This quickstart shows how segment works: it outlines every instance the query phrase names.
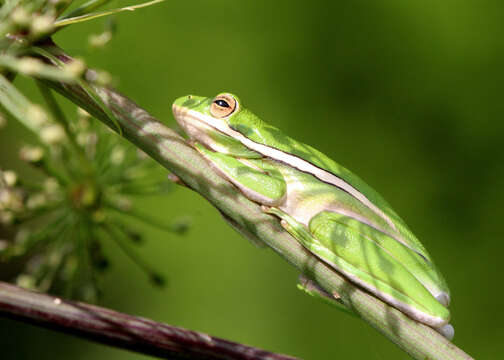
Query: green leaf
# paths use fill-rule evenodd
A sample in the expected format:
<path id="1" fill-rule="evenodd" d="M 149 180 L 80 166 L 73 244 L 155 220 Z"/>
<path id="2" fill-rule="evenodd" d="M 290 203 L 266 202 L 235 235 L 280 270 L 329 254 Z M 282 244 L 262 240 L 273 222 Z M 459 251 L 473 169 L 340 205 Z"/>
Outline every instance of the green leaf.
<path id="1" fill-rule="evenodd" d="M 64 16 L 60 19 L 66 19 L 75 17 L 87 14 L 104 5 L 105 5 L 113 0 L 90 0 Z"/>
<path id="2" fill-rule="evenodd" d="M 109 108 L 104 102 L 102 98 L 94 87 L 87 82 L 81 79 L 77 79 L 77 82 L 87 94 L 103 112 L 109 119 L 110 122 L 116 125 L 119 135 L 122 136 L 122 129 L 119 124 L 115 116 Z M 65 63 L 60 60 L 55 56 L 48 51 L 40 47 L 32 47 L 32 50 L 36 53 L 49 59 L 56 65 L 61 66 L 65 66 Z M 107 94 L 103 94 L 103 96 L 107 96 Z"/>
<path id="3" fill-rule="evenodd" d="M 27 75 L 57 81 L 68 83 L 75 83 L 77 79 L 76 75 L 68 71 L 56 67 L 45 64 L 39 60 L 34 58 L 28 57 L 17 58 L 9 55 L 0 55 L 0 67 L 4 67 L 10 70 Z"/>
<path id="4" fill-rule="evenodd" d="M 82 15 L 68 18 L 64 18 L 55 22 L 55 27 L 61 27 L 72 24 L 86 21 L 101 17 L 106 16 L 117 13 L 127 11 L 133 11 L 137 9 L 149 6 L 165 1 L 166 0 L 153 0 L 142 4 L 130 6 L 99 12 L 89 13 Z"/>
<path id="5" fill-rule="evenodd" d="M 40 125 L 44 122 L 43 118 L 46 116 L 42 109 L 32 103 L 14 86 L 3 76 L 0 73 L 0 104 L 15 117 L 26 127 L 35 133 L 38 133 L 40 129 Z"/>

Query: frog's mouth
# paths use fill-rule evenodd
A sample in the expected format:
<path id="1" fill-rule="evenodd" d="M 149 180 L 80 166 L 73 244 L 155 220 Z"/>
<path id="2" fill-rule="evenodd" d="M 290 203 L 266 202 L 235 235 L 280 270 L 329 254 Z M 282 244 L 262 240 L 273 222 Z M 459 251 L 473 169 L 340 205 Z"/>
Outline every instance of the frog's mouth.
<path id="1" fill-rule="evenodd" d="M 201 118 L 201 114 L 184 106 L 173 104 L 172 109 L 175 118 L 177 122 L 182 128 L 187 135 L 188 135 L 190 139 L 198 141 L 207 146 L 210 146 L 211 140 L 210 134 L 217 131 L 216 129 L 208 124 Z"/>
<path id="2" fill-rule="evenodd" d="M 227 134 L 224 130 L 228 127 L 223 122 L 184 106 L 174 104 L 172 108 L 175 119 L 190 139 L 202 144 L 209 149 L 220 153 L 244 157 L 258 157 L 256 152 L 251 151 L 238 140 Z"/>

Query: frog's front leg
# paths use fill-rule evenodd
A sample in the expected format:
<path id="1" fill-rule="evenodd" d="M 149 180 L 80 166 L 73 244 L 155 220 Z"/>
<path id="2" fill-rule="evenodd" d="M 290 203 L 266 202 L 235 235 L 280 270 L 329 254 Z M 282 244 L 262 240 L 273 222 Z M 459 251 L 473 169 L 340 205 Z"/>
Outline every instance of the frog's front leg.
<path id="1" fill-rule="evenodd" d="M 286 194 L 286 184 L 281 174 L 277 170 L 272 167 L 266 168 L 262 166 L 263 161 L 259 159 L 248 159 L 238 158 L 228 155 L 211 151 L 199 144 L 195 144 L 195 148 L 201 153 L 218 173 L 236 186 L 249 199 L 263 205 L 274 206 L 282 202 Z"/>
<path id="2" fill-rule="evenodd" d="M 235 185 L 248 198 L 261 204 L 274 205 L 280 203 L 286 195 L 286 185 L 280 173 L 273 168 L 267 170 L 262 167 L 262 160 L 252 159 L 238 159 L 232 156 L 211 151 L 201 145 L 196 143 L 194 146 L 220 175 Z M 221 214 L 228 223 L 237 231 L 244 236 L 253 244 L 259 247 L 267 246 L 253 233 L 239 225 L 233 220 L 221 212 Z"/>
<path id="3" fill-rule="evenodd" d="M 317 241 L 306 228 L 306 227 L 298 222 L 288 214 L 277 208 L 263 206 L 263 211 L 275 215 L 280 218 L 282 227 L 296 239 L 306 248 L 311 252 L 317 255 L 314 251 L 314 248 L 310 248 L 311 245 L 316 246 Z M 314 282 L 303 275 L 301 275 L 299 279 L 298 286 L 299 289 L 316 298 L 318 298 L 344 312 L 355 316 L 355 313 L 348 309 L 341 301 L 339 294 L 335 293 L 331 294 L 327 292 Z"/>

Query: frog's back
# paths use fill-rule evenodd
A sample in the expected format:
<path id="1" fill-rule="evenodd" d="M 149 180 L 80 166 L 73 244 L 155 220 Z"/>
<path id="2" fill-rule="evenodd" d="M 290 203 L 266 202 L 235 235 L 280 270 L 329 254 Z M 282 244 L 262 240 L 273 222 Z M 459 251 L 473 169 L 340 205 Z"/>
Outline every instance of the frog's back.
<path id="1" fill-rule="evenodd" d="M 413 237 L 412 242 L 425 253 L 425 250 L 421 244 L 411 233 L 406 225 L 385 200 L 373 189 L 357 176 L 321 152 L 309 145 L 297 141 L 286 135 L 277 128 L 265 122 L 249 111 L 244 109 L 240 117 L 240 122 L 235 124 L 230 124 L 232 128 L 243 134 L 249 139 L 255 142 L 280 151 L 286 154 L 290 154 L 311 164 L 318 169 L 331 174 L 340 179 L 362 194 L 367 199 L 382 211 L 386 217 L 390 219 L 394 224 L 398 231 L 407 233 L 407 237 Z"/>

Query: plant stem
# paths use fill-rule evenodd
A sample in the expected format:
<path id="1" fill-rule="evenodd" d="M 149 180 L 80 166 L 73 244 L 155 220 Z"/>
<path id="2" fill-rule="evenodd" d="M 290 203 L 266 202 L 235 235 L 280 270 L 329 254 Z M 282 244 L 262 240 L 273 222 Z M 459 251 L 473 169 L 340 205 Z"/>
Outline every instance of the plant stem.
<path id="1" fill-rule="evenodd" d="M 66 84 L 46 80 L 47 84 L 116 131 L 118 126 L 106 114 L 112 112 L 123 131 L 123 136 L 157 161 L 174 174 L 188 187 L 202 195 L 211 203 L 241 231 L 265 243 L 301 272 L 321 286 L 326 292 L 339 294 L 344 304 L 409 354 L 416 359 L 470 359 L 472 358 L 430 327 L 417 322 L 353 284 L 308 252 L 281 227 L 277 219 L 264 213 L 259 205 L 249 200 L 228 182 L 218 175 L 197 152 L 181 137 L 126 97 L 109 88 L 93 87 L 110 111 L 104 112 L 96 102 L 87 95 L 86 91 L 77 85 Z M 63 62 L 71 62 L 73 60 L 50 42 L 44 48 Z"/>
<path id="2" fill-rule="evenodd" d="M 43 294 L 33 292 L 8 284 L 0 282 L 0 313 L 4 316 L 66 333 L 71 333 L 78 336 L 102 343 L 144 354 L 167 359 L 222 360 L 296 360 L 292 357 L 269 352 L 218 338 L 212 337 L 206 334 L 180 328 L 138 317 L 87 304 L 69 301 Z"/>
<path id="3" fill-rule="evenodd" d="M 36 83 L 42 96 L 44 99 L 55 121 L 60 124 L 63 128 L 73 150 L 79 158 L 81 166 L 85 168 L 88 173 L 92 171 L 92 167 L 87 158 L 85 153 L 81 147 L 77 143 L 76 138 L 74 134 L 70 129 L 69 124 L 63 112 L 52 93 L 50 89 L 40 81 L 36 81 Z"/>

